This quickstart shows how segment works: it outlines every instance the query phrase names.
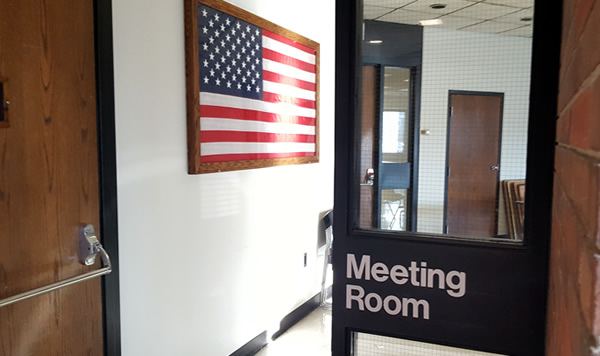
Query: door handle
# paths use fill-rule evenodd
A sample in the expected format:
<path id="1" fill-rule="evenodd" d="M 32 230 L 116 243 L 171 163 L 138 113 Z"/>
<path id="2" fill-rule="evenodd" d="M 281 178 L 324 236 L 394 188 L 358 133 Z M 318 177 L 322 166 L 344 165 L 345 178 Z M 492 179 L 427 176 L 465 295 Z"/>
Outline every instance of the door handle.
<path id="1" fill-rule="evenodd" d="M 495 171 L 499 171 L 499 165 L 492 165 L 491 167 L 490 165 L 490 170 Z"/>
<path id="2" fill-rule="evenodd" d="M 96 255 L 100 253 L 102 260 L 102 268 L 76 276 L 54 283 L 22 293 L 0 300 L 0 308 L 36 296 L 97 277 L 108 274 L 112 272 L 112 267 L 109 256 L 97 238 L 93 225 L 80 226 L 79 241 L 79 259 L 81 264 L 86 265 L 92 265 L 95 261 Z"/>
<path id="3" fill-rule="evenodd" d="M 374 169 L 373 168 L 369 168 L 368 170 L 367 168 L 366 174 L 364 178 L 364 183 L 359 184 L 362 186 L 370 186 L 374 185 L 375 175 Z"/>

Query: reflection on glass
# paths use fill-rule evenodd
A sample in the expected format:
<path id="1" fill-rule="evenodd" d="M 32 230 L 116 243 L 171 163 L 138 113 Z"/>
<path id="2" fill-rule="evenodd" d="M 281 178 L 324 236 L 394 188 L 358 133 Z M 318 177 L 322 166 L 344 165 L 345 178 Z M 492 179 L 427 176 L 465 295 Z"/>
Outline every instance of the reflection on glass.
<path id="1" fill-rule="evenodd" d="M 381 191 L 381 219 L 380 221 L 381 229 L 385 230 L 406 231 L 406 215 L 407 193 L 407 189 L 386 189 Z"/>
<path id="2" fill-rule="evenodd" d="M 533 22 L 521 20 L 534 17 L 533 0 L 505 3 L 501 0 L 487 6 L 476 7 L 467 2 L 458 2 L 444 8 L 419 8 L 418 3 L 389 10 L 387 0 L 370 0 L 364 4 L 363 64 L 363 82 L 360 146 L 361 155 L 358 181 L 363 182 L 366 169 L 374 169 L 375 183 L 371 186 L 360 186 L 360 221 L 356 224 L 361 228 L 453 235 L 475 238 L 497 238 L 522 241 L 523 216 L 529 100 L 529 91 Z M 438 17 L 444 21 L 438 26 L 419 26 L 419 21 Z"/>
<path id="3" fill-rule="evenodd" d="M 400 163 L 401 162 L 406 162 L 407 158 L 405 151 L 405 146 L 407 131 L 408 131 L 406 126 L 408 123 L 406 119 L 406 112 L 387 111 L 383 111 L 383 118 L 382 143 L 382 150 L 384 157 L 384 161 L 388 161 Z"/>
<path id="4" fill-rule="evenodd" d="M 368 333 L 358 332 L 352 332 L 353 356 L 412 356 L 419 355 L 440 356 L 444 355 L 449 356 L 455 355 L 470 356 L 503 356 L 505 355 L 476 351 L 429 343 L 413 341 L 394 337 L 382 336 Z"/>
<path id="5" fill-rule="evenodd" d="M 407 231 L 407 226 L 408 193 L 410 188 L 410 181 L 411 167 L 409 154 L 410 100 L 410 69 L 398 67 L 384 66 L 383 71 L 383 110 L 381 118 L 381 151 L 379 163 L 379 228 L 384 230 Z"/>
<path id="6" fill-rule="evenodd" d="M 410 75 L 410 69 L 405 68 L 385 66 L 384 72 L 383 108 L 381 137 L 382 145 L 382 162 L 404 163 L 409 162 L 408 151 L 409 135 L 409 116 L 410 104 L 409 97 Z"/>

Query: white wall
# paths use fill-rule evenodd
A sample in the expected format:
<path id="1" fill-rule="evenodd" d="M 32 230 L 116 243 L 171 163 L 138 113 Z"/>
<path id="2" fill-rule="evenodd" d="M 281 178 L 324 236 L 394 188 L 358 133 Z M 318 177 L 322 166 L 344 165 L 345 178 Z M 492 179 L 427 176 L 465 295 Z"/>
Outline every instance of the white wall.
<path id="1" fill-rule="evenodd" d="M 122 338 L 123 355 L 228 355 L 266 329 L 271 329 L 283 316 L 320 291 L 321 258 L 317 254 L 317 226 L 320 212 L 333 206 L 334 64 L 334 1 L 234 0 L 234 4 L 316 41 L 321 44 L 321 162 L 317 164 L 291 166 L 192 176 L 187 174 L 183 0 L 120 0 L 113 3 L 116 111 Z M 308 267 L 303 267 L 303 252 L 308 252 Z"/>
<path id="2" fill-rule="evenodd" d="M 418 232 L 442 233 L 443 227 L 448 102 L 449 90 L 496 92 L 504 93 L 504 103 L 500 168 L 500 179 L 523 179 L 525 174 L 531 57 L 531 38 L 514 37 L 426 27 L 424 31 L 423 44 L 422 84 L 420 130 L 431 130 L 431 135 L 421 135 L 420 140 L 418 210 Z M 499 233 L 505 233 L 504 208 L 501 200 L 499 210 Z"/>

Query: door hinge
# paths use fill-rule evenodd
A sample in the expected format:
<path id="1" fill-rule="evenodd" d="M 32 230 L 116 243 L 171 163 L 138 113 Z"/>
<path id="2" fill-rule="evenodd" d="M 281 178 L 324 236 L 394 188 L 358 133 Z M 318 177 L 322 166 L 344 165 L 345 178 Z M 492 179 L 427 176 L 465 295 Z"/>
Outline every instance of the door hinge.
<path id="1" fill-rule="evenodd" d="M 447 169 L 447 177 L 450 177 L 451 172 L 451 168 L 449 166 Z"/>
<path id="2" fill-rule="evenodd" d="M 442 233 L 447 234 L 448 234 L 448 225 L 444 225 L 444 229 L 443 227 L 444 232 Z"/>
<path id="3" fill-rule="evenodd" d="M 454 107 L 451 107 L 450 110 L 450 117 L 453 117 L 454 113 Z"/>

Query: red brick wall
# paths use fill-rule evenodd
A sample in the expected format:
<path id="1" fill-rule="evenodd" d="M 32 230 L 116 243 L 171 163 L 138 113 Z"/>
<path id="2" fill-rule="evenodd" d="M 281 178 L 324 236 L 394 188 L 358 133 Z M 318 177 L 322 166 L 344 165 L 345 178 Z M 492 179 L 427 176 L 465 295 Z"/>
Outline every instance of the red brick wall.
<path id="1" fill-rule="evenodd" d="M 559 102 L 558 107 L 557 138 L 554 193 L 547 334 L 547 355 L 565 356 L 574 355 L 600 355 L 600 233 L 599 229 L 600 213 L 600 0 L 564 0 Z"/>

